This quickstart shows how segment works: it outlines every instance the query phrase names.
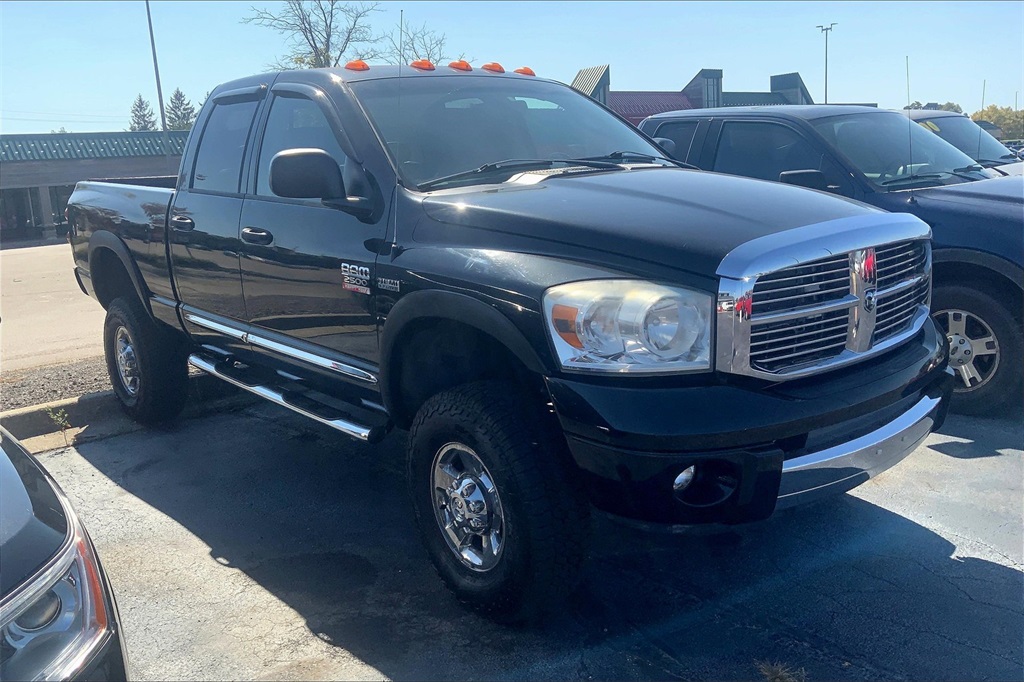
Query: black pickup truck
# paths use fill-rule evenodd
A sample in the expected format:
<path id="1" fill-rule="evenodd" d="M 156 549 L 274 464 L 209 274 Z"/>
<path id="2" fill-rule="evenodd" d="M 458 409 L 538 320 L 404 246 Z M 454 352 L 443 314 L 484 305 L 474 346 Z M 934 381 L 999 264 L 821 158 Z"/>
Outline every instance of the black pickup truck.
<path id="1" fill-rule="evenodd" d="M 378 442 L 391 427 L 409 430 L 408 485 L 426 547 L 441 576 L 462 601 L 502 619 L 534 616 L 569 591 L 584 554 L 591 506 L 643 524 L 738 523 L 764 519 L 783 506 L 850 489 L 906 457 L 944 418 L 952 382 L 944 339 L 928 315 L 931 265 L 928 227 L 917 218 L 798 188 L 683 169 L 639 131 L 564 85 L 489 65 L 378 67 L 355 61 L 344 68 L 267 74 L 217 87 L 198 116 L 177 177 L 79 183 L 68 207 L 78 282 L 108 310 L 104 338 L 112 385 L 129 415 L 145 423 L 173 418 L 185 401 L 188 364 L 362 441 Z"/>

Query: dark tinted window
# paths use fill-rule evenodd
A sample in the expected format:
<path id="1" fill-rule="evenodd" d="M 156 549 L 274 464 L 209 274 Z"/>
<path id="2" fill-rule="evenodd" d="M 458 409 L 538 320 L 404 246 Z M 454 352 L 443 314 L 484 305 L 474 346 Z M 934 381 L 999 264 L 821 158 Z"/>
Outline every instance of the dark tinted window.
<path id="1" fill-rule="evenodd" d="M 657 130 L 656 137 L 671 139 L 675 145 L 675 150 L 673 157 L 682 161 L 686 161 L 699 121 L 697 120 L 690 120 L 686 121 L 673 122 L 664 124 Z"/>
<path id="2" fill-rule="evenodd" d="M 618 150 L 660 155 L 664 152 L 648 143 L 635 129 L 614 117 L 589 98 L 563 85 L 538 80 L 465 74 L 458 77 L 424 77 L 359 81 L 350 84 L 389 150 L 403 178 L 415 186 L 451 174 L 471 170 L 488 163 L 514 159 L 566 159 L 603 156 Z M 482 175 L 480 181 L 494 181 L 495 175 Z"/>
<path id="3" fill-rule="evenodd" d="M 345 157 L 327 119 L 317 104 L 305 98 L 277 97 L 273 101 L 265 130 L 260 153 L 256 184 L 256 194 L 264 196 L 272 196 L 269 180 L 269 171 L 271 162 L 274 156 L 281 151 L 294 148 L 314 148 L 327 151 L 343 168 Z"/>
<path id="4" fill-rule="evenodd" d="M 731 121 L 723 125 L 713 170 L 719 172 L 777 181 L 782 171 L 799 170 L 821 170 L 822 156 L 796 131 L 776 123 Z"/>
<path id="5" fill-rule="evenodd" d="M 191 186 L 191 188 L 217 192 L 234 193 L 238 192 L 242 165 L 247 137 L 258 102 L 253 100 L 226 104 L 216 104 L 207 121 L 200 141 Z"/>

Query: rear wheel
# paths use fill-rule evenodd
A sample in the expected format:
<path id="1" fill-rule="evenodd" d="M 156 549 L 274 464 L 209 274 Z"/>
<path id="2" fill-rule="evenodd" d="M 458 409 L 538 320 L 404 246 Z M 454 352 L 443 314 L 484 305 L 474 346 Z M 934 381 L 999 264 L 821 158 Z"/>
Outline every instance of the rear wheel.
<path id="1" fill-rule="evenodd" d="M 134 298 L 116 298 L 109 304 L 104 327 L 104 347 L 108 372 L 114 392 L 127 416 L 141 423 L 156 423 L 176 417 L 183 408 L 187 395 L 187 366 L 184 345 L 171 331 L 161 328 Z"/>
<path id="2" fill-rule="evenodd" d="M 1024 342 L 1020 325 L 1009 311 L 984 291 L 953 285 L 939 285 L 933 292 L 933 316 L 945 335 L 950 346 L 950 366 L 957 375 L 951 407 L 957 412 L 980 416 L 1000 416 L 1013 407 L 1020 408 L 1022 397 L 1022 378 L 1021 363 L 1024 356 Z"/>
<path id="3" fill-rule="evenodd" d="M 512 384 L 480 381 L 433 396 L 422 406 L 411 428 L 409 458 L 410 489 L 419 527 L 427 550 L 442 580 L 463 603 L 501 621 L 529 621 L 558 606 L 577 584 L 589 524 L 589 509 L 577 481 L 571 474 L 558 432 L 547 428 Z"/>

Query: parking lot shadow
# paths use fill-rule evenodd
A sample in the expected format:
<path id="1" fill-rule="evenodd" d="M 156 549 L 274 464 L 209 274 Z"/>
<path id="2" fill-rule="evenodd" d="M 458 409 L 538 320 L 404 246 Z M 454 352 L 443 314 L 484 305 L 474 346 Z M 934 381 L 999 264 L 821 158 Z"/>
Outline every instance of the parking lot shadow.
<path id="1" fill-rule="evenodd" d="M 1021 679 L 1024 575 L 1020 570 L 978 558 L 958 556 L 951 542 L 921 525 L 851 495 L 783 513 L 758 525 L 650 535 L 600 517 L 593 524 L 594 543 L 581 586 L 565 612 L 540 629 L 500 627 L 463 609 L 439 583 L 422 549 L 405 495 L 401 433 L 372 448 L 262 405 L 241 413 L 195 420 L 161 432 L 142 432 L 79 447 L 82 456 L 121 487 L 179 523 L 209 546 L 212 559 L 239 569 L 299 614 L 315 636 L 352 654 L 391 679 L 618 679 L 680 678 L 749 679 L 757 677 L 755 660 L 776 660 L 806 671 L 809 679 Z"/>
<path id="2" fill-rule="evenodd" d="M 967 459 L 1001 456 L 1000 450 L 1024 449 L 1024 422 L 1018 417 L 1010 419 L 984 419 L 972 418 L 959 415 L 949 415 L 939 434 L 949 437 L 943 442 L 933 444 L 932 449 L 952 457 Z"/>

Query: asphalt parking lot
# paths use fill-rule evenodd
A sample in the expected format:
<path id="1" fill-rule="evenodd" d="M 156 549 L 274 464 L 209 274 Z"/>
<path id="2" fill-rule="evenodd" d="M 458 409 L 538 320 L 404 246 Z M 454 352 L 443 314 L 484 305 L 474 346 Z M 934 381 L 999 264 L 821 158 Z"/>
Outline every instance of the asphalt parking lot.
<path id="1" fill-rule="evenodd" d="M 898 467 L 851 493 L 808 508 L 786 511 L 759 525 L 651 535 L 599 517 L 594 523 L 594 544 L 582 586 L 565 613 L 540 630 L 502 628 L 463 610 L 438 582 L 419 543 L 404 492 L 400 433 L 376 447 L 364 446 L 267 404 L 45 453 L 39 457 L 68 493 L 89 527 L 117 593 L 133 672 L 138 679 L 445 679 L 758 678 L 755 661 L 772 660 L 805 670 L 807 679 L 1020 679 L 1024 673 L 1024 566 L 1021 423 L 956 418 Z"/>

